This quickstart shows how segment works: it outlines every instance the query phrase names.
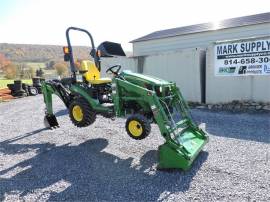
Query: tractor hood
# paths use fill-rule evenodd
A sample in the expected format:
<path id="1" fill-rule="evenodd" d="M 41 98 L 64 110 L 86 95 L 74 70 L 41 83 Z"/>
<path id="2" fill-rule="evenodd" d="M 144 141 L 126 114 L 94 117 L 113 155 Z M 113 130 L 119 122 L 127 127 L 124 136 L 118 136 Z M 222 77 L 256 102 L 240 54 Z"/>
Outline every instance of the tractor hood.
<path id="1" fill-rule="evenodd" d="M 173 83 L 165 80 L 155 77 L 147 75 L 136 73 L 133 72 L 129 70 L 123 70 L 120 75 L 128 81 L 141 86 L 145 86 L 145 84 L 148 84 L 154 86 L 158 86 L 169 85 Z"/>

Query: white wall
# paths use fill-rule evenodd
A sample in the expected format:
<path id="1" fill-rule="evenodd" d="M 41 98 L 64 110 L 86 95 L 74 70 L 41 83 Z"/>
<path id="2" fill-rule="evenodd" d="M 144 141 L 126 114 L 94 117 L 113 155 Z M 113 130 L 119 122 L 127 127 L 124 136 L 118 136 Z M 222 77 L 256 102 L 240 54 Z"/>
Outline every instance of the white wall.
<path id="1" fill-rule="evenodd" d="M 234 100 L 251 100 L 257 102 L 270 102 L 270 76 L 215 76 L 214 65 L 214 47 L 213 49 L 214 43 L 208 47 L 206 57 L 206 102 L 214 104 L 215 103 L 223 103 L 230 102 Z"/>
<path id="2" fill-rule="evenodd" d="M 151 40 L 147 41 L 135 42 L 133 44 L 133 52 L 134 56 L 150 55 L 167 51 L 174 50 L 172 51 L 183 49 L 200 47 L 201 48 L 206 48 L 211 43 L 215 41 L 239 39 L 241 38 L 258 37 L 263 36 L 270 35 L 270 23 L 261 23 L 263 24 L 252 25 L 240 27 L 210 31 L 192 34 L 188 34 L 179 36 L 160 39 Z"/>
<path id="3" fill-rule="evenodd" d="M 194 48 L 180 51 L 167 52 L 160 54 L 145 57 L 143 65 L 143 74 L 151 75 L 167 80 L 175 82 L 180 89 L 182 93 L 186 100 L 196 102 L 201 102 L 201 61 L 204 59 L 205 51 Z M 102 67 L 102 75 L 105 76 L 106 68 L 115 64 L 121 64 L 123 69 L 129 69 L 137 73 L 138 58 L 130 58 L 120 57 L 118 58 L 103 58 L 101 63 Z"/>
<path id="4" fill-rule="evenodd" d="M 135 58 L 119 57 L 116 57 L 112 58 L 102 58 L 101 63 L 101 75 L 104 77 L 106 77 L 106 70 L 110 67 L 114 65 L 119 64 L 121 65 L 121 70 L 130 70 L 134 72 L 137 72 L 137 59 Z"/>
<path id="5" fill-rule="evenodd" d="M 188 49 L 180 51 L 173 52 L 169 52 L 161 54 L 153 55 L 145 57 L 143 72 L 144 74 L 151 75 L 167 80 L 176 82 L 177 85 L 180 89 L 184 97 L 188 101 L 201 102 L 201 62 L 204 55 L 204 51 L 197 49 Z"/>

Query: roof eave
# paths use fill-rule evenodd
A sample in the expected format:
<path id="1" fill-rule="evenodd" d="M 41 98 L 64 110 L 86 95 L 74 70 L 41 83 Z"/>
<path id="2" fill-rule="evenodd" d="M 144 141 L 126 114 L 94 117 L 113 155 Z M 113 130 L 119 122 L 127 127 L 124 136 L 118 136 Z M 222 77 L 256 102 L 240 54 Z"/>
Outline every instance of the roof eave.
<path id="1" fill-rule="evenodd" d="M 270 22 L 261 22 L 252 24 L 247 24 L 236 26 L 230 27 L 226 27 L 218 29 L 207 30 L 203 31 L 194 32 L 182 34 L 177 34 L 169 36 L 157 37 L 150 39 L 140 39 L 145 37 L 141 37 L 137 39 L 130 41 L 129 43 L 139 42 L 146 41 L 155 40 L 169 38 L 180 36 L 182 36 L 192 34 L 196 34 L 206 32 L 211 32 L 215 31 L 228 29 L 240 27 L 249 26 L 260 24 L 268 23 Z"/>

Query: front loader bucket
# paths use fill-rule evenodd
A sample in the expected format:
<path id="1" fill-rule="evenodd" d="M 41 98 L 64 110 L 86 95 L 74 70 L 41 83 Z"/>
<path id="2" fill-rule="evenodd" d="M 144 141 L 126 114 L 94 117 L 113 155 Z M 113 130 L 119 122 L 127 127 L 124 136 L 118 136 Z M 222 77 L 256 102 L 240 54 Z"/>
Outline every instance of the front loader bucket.
<path id="1" fill-rule="evenodd" d="M 179 168 L 184 170 L 188 170 L 191 166 L 193 162 L 196 158 L 204 146 L 208 141 L 208 138 L 201 129 L 196 129 L 189 127 L 176 136 L 175 138 L 170 141 L 168 141 L 164 144 L 159 147 L 159 163 L 158 168 L 161 169 L 171 169 L 175 168 L 175 169 Z"/>
<path id="2" fill-rule="evenodd" d="M 168 88 L 163 91 L 163 96 L 159 96 L 154 102 L 157 107 L 153 105 L 151 107 L 152 111 L 155 116 L 155 119 L 159 127 L 161 133 L 166 140 L 166 141 L 163 145 L 159 146 L 159 158 L 158 169 L 179 169 L 188 170 L 191 166 L 193 162 L 208 141 L 208 136 L 206 132 L 197 126 L 196 122 L 194 122 L 188 106 L 181 94 L 175 83 L 172 83 Z"/>
<path id="3" fill-rule="evenodd" d="M 100 51 L 101 57 L 105 57 L 122 56 L 126 56 L 121 46 L 121 44 L 107 41 L 106 41 L 102 43 L 98 46 L 97 50 Z"/>

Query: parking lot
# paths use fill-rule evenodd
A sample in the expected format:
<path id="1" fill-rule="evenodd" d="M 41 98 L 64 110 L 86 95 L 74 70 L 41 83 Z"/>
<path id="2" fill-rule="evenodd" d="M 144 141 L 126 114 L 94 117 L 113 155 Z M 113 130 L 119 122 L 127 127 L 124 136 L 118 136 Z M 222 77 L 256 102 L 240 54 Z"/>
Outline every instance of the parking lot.
<path id="1" fill-rule="evenodd" d="M 62 102 L 58 99 L 54 99 L 54 109 L 61 128 L 54 130 L 46 130 L 43 125 L 44 109 L 43 99 L 41 95 L 34 97 L 27 97 L 0 104 L 0 200 L 12 201 L 19 200 L 31 201 L 35 200 L 44 201 L 48 200 L 53 201 L 63 200 L 68 201 L 202 201 L 270 201 L 270 113 L 240 113 L 216 112 L 203 109 L 192 109 L 192 115 L 196 121 L 206 123 L 206 129 L 209 133 L 210 140 L 193 165 L 192 169 L 185 172 L 176 170 L 167 172 L 157 170 L 157 147 L 164 142 L 156 125 L 152 125 L 152 132 L 146 139 L 138 141 L 132 139 L 125 133 L 125 120 L 121 119 L 114 120 L 98 117 L 94 124 L 86 128 L 77 128 L 73 126 Z"/>

